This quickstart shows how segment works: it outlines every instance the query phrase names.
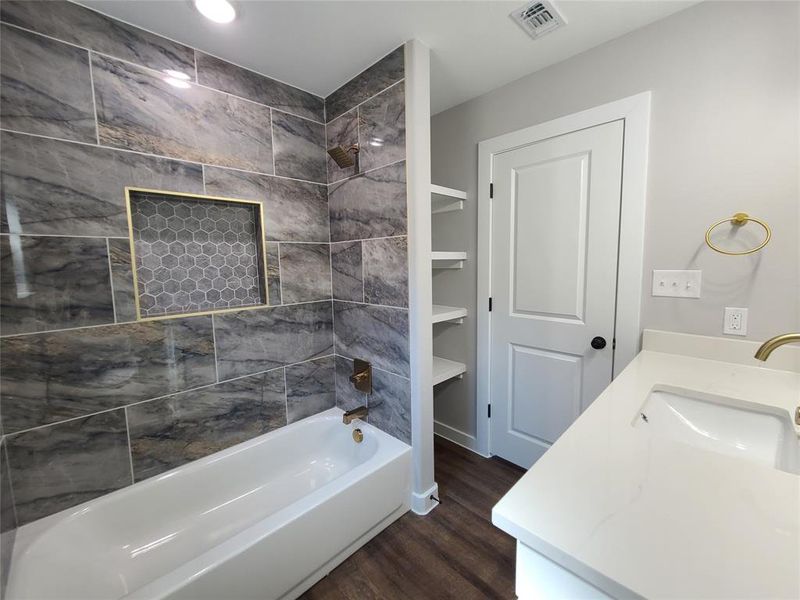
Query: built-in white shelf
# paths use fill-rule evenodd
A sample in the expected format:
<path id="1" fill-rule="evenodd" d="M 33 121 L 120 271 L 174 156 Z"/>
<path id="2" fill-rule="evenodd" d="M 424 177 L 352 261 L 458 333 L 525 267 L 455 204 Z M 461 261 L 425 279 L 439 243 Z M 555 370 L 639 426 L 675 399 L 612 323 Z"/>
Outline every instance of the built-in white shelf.
<path id="1" fill-rule="evenodd" d="M 465 308 L 434 304 L 432 307 L 432 323 L 448 322 L 463 323 L 464 318 L 467 316 L 467 309 Z"/>
<path id="2" fill-rule="evenodd" d="M 456 377 L 461 379 L 466 371 L 466 365 L 462 363 L 434 356 L 433 359 L 433 386 Z"/>
<path id="3" fill-rule="evenodd" d="M 468 198 L 466 192 L 433 184 L 431 184 L 431 208 L 433 214 L 463 210 L 464 201 Z"/>
<path id="4" fill-rule="evenodd" d="M 464 261 L 467 259 L 467 252 L 439 252 L 435 251 L 431 253 L 432 265 L 434 269 L 462 269 Z"/>

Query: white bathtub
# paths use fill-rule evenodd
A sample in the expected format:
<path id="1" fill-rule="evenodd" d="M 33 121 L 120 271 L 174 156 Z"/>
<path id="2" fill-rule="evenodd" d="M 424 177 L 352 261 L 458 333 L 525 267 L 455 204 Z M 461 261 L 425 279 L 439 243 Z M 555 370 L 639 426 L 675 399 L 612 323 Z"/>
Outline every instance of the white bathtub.
<path id="1" fill-rule="evenodd" d="M 340 409 L 330 410 L 127 488 L 21 527 L 17 532 L 7 591 L 8 599 L 136 599 L 155 598 L 186 599 L 295 598 L 409 508 L 411 447 L 373 427 L 359 422 L 365 440 L 358 445 L 351 437 L 352 426 L 342 425 Z"/>

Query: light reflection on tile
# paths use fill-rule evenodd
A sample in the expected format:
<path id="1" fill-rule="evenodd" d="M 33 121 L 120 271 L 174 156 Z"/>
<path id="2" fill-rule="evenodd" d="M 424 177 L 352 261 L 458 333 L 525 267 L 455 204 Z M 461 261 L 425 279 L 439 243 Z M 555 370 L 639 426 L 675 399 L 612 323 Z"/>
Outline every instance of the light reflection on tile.
<path id="1" fill-rule="evenodd" d="M 87 51 L 11 27 L 2 24 L 0 31 L 0 125 L 4 128 L 92 143 L 96 143 L 96 134 L 89 67 L 89 56 Z"/>
<path id="2" fill-rule="evenodd" d="M 182 159 L 267 173 L 271 173 L 273 167 L 270 128 L 270 111 L 267 107 L 206 88 L 191 85 L 185 89 L 172 86 L 159 73 L 98 55 L 92 55 L 92 63 L 100 141 L 106 145 Z"/>
<path id="3" fill-rule="evenodd" d="M 290 423 L 313 415 L 336 406 L 334 360 L 333 355 L 320 359 L 286 367 L 287 404 L 288 418 Z"/>
<path id="4" fill-rule="evenodd" d="M 279 370 L 221 383 L 216 385 L 134 405 L 126 409 L 129 424 L 134 477 L 139 481 L 224 449 L 280 427 L 286 425 L 286 404 L 283 371 Z"/>
<path id="5" fill-rule="evenodd" d="M 81 238 L 14 236 L 1 236 L 0 241 L 0 333 L 7 335 L 114 323 L 114 316 L 106 239 L 101 238 Z"/>
<path id="6" fill-rule="evenodd" d="M 215 380 L 213 337 L 210 316 L 192 317 L 142 323 L 115 325 L 3 338 L 0 342 L 0 357 L 3 367 L 0 378 L 3 394 L 0 398 L 4 429 L 6 433 L 72 418 L 211 383 Z"/>
<path id="7" fill-rule="evenodd" d="M 132 483 L 124 410 L 119 409 L 61 423 L 6 437 L 17 516 L 21 525 L 109 493 Z"/>

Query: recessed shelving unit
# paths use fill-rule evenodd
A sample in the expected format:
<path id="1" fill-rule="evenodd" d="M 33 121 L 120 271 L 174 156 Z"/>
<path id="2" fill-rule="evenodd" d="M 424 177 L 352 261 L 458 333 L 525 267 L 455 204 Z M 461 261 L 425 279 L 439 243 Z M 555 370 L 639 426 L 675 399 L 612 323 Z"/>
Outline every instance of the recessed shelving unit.
<path id="1" fill-rule="evenodd" d="M 435 356 L 433 358 L 433 384 L 434 386 L 443 382 L 457 377 L 461 379 L 466 371 L 466 364 Z"/>
<path id="2" fill-rule="evenodd" d="M 432 214 L 437 214 L 462 210 L 467 197 L 466 192 L 432 184 L 431 187 L 431 204 Z"/>
<path id="3" fill-rule="evenodd" d="M 467 196 L 466 192 L 432 184 L 430 189 L 431 195 L 431 208 L 432 214 L 446 213 L 463 210 Z M 462 363 L 433 355 L 433 386 L 454 378 L 462 378 L 466 370 L 466 365 Z M 431 256 L 432 269 L 462 269 L 467 258 L 467 252 L 437 251 L 432 251 Z M 467 313 L 467 308 L 433 304 L 432 309 L 432 325 L 438 323 L 463 323 Z"/>
<path id="4" fill-rule="evenodd" d="M 462 324 L 464 319 L 467 315 L 467 309 L 465 308 L 434 304 L 432 311 L 432 323 L 451 322 Z"/>

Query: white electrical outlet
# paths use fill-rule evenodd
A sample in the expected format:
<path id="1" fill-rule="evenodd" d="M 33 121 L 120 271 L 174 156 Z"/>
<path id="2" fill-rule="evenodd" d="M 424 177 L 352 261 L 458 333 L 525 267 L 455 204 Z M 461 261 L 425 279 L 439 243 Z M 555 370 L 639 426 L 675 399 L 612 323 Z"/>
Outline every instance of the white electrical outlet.
<path id="1" fill-rule="evenodd" d="M 700 298 L 701 292 L 701 277 L 702 271 L 698 270 L 653 270 L 652 293 L 653 296 L 686 298 Z"/>
<path id="2" fill-rule="evenodd" d="M 726 307 L 724 311 L 724 323 L 723 334 L 745 336 L 747 333 L 747 321 L 748 309 L 746 308 Z"/>

